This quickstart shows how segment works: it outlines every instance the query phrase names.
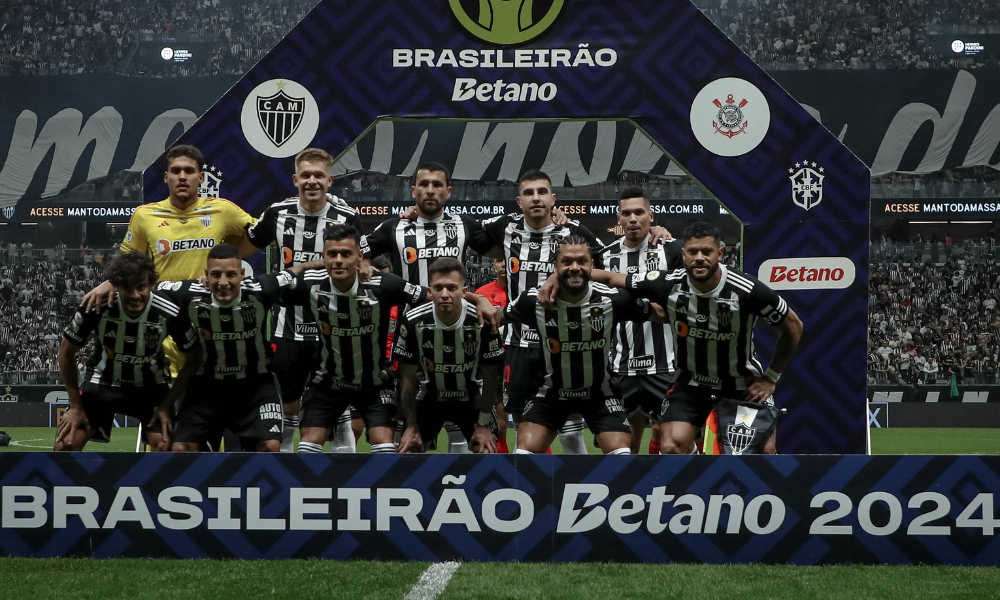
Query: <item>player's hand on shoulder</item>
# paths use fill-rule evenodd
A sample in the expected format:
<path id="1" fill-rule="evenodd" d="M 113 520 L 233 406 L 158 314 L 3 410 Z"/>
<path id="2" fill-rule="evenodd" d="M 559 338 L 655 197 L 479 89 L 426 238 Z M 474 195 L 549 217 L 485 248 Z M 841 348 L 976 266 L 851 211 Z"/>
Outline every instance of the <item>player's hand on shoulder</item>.
<path id="1" fill-rule="evenodd" d="M 552 220 L 553 224 L 559 226 L 563 225 L 567 223 L 569 219 L 566 213 L 562 208 L 558 207 L 554 207 L 552 210 Z"/>
<path id="2" fill-rule="evenodd" d="M 557 277 L 553 272 L 539 288 L 537 299 L 538 303 L 544 306 L 549 307 L 553 306 L 555 303 L 557 293 L 559 288 Z"/>
<path id="3" fill-rule="evenodd" d="M 85 294 L 82 300 L 81 307 L 84 312 L 98 311 L 104 307 L 109 307 L 113 306 L 115 295 L 115 288 L 109 281 L 105 281 Z"/>
<path id="4" fill-rule="evenodd" d="M 409 206 L 404 212 L 400 214 L 400 219 L 413 221 L 417 219 L 418 215 L 417 208 L 414 206 Z"/>

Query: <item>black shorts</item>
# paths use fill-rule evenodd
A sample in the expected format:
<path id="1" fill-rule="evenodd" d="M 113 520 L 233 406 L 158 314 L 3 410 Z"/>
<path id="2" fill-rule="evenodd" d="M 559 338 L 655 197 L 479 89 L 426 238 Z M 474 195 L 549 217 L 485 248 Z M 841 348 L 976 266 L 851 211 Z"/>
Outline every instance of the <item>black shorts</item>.
<path id="1" fill-rule="evenodd" d="M 282 338 L 275 338 L 271 344 L 274 352 L 271 362 L 271 369 L 277 378 L 283 401 L 288 402 L 297 402 L 301 398 L 307 382 L 311 379 L 311 375 L 318 367 L 320 362 L 322 345 L 320 341 L 310 342 L 299 342 Z"/>
<path id="2" fill-rule="evenodd" d="M 543 352 L 540 347 L 526 348 L 515 346 L 507 346 L 505 350 L 504 382 L 503 401 L 505 412 L 516 415 L 522 413 L 528 400 L 536 397 L 540 387 L 544 384 L 546 369 Z"/>
<path id="3" fill-rule="evenodd" d="M 158 433 L 162 430 L 158 420 L 152 428 L 148 425 L 154 414 L 155 408 L 163 401 L 169 390 L 168 385 L 159 385 L 139 387 L 114 387 L 86 382 L 82 387 L 81 400 L 83 410 L 90 424 L 90 439 L 95 442 L 106 443 L 110 441 L 110 433 L 114 426 L 114 418 L 116 414 L 123 414 L 137 418 L 140 422 L 140 426 L 148 432 Z"/>
<path id="4" fill-rule="evenodd" d="M 663 402 L 673 382 L 674 375 L 665 373 L 661 374 L 629 376 L 618 376 L 615 390 L 622 400 L 626 415 L 630 418 L 638 412 L 648 415 L 653 422 L 658 422 Z"/>
<path id="5" fill-rule="evenodd" d="M 369 430 L 375 427 L 387 427 L 394 428 L 397 410 L 395 391 L 390 386 L 357 391 L 333 390 L 327 387 L 310 384 L 304 392 L 300 428 L 319 427 L 333 430 L 348 406 L 357 409 Z"/>
<path id="6" fill-rule="evenodd" d="M 281 399 L 274 377 L 269 374 L 241 379 L 213 379 L 201 377 L 195 378 L 186 389 L 184 400 L 176 417 L 173 439 L 179 443 L 202 443 L 212 441 L 212 436 L 224 428 L 243 439 L 260 441 L 281 439 L 283 424 L 283 413 Z"/>
<path id="7" fill-rule="evenodd" d="M 417 404 L 417 417 L 418 429 L 425 444 L 430 440 L 436 440 L 445 422 L 453 423 L 459 428 L 467 441 L 471 441 L 478 421 L 480 412 L 472 401 L 424 401 Z M 497 434 L 497 415 L 494 407 L 489 427 L 495 438 Z"/>
<path id="8" fill-rule="evenodd" d="M 557 432 L 564 426 L 569 416 L 575 413 L 582 414 L 589 428 L 595 435 L 606 432 L 616 432 L 629 433 L 630 429 L 621 400 L 617 396 L 598 399 L 572 400 L 560 400 L 543 397 L 538 397 L 529 401 L 524 409 L 521 421 L 535 423 Z"/>
<path id="9" fill-rule="evenodd" d="M 718 390 L 682 384 L 676 384 L 670 388 L 662 405 L 660 417 L 660 423 L 677 422 L 683 422 L 691 424 L 698 428 L 704 426 L 709 415 L 714 408 L 714 404 L 717 397 L 737 397 L 738 392 L 730 393 L 725 393 Z"/>

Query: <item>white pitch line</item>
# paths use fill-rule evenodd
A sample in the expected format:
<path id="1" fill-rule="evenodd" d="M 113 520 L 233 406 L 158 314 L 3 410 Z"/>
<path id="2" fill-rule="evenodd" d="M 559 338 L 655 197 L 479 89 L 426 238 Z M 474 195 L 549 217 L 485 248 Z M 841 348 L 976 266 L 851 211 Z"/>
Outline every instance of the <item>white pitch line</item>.
<path id="1" fill-rule="evenodd" d="M 434 600 L 443 592 L 453 575 L 461 565 L 461 562 L 449 561 L 430 565 L 422 574 L 419 580 L 405 596 L 403 600 Z"/>
<path id="2" fill-rule="evenodd" d="M 38 440 L 32 439 L 34 440 L 13 441 L 13 439 L 10 443 L 11 446 L 15 446 L 29 448 L 50 448 L 50 446 L 40 445 L 42 446 L 36 445 L 31 445 L 23 443 L 26 442 L 44 441 L 41 439 L 36 439 Z"/>

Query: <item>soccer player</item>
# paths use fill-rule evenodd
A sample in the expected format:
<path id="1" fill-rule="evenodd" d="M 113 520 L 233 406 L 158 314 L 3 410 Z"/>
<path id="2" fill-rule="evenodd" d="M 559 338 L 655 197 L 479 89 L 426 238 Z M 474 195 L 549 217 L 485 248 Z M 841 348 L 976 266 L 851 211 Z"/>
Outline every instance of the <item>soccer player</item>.
<path id="1" fill-rule="evenodd" d="M 197 281 L 162 282 L 157 289 L 179 304 L 198 333 L 206 359 L 188 389 L 177 415 L 173 436 L 173 451 L 198 451 L 200 446 L 210 442 L 214 432 L 225 428 L 239 436 L 244 446 L 264 452 L 279 452 L 283 421 L 281 398 L 273 375 L 269 370 L 270 348 L 266 340 L 266 319 L 272 305 L 288 292 L 294 281 L 294 272 L 308 267 L 317 266 L 318 262 L 301 265 L 276 274 L 263 274 L 247 280 L 237 247 L 223 242 L 210 250 L 205 270 L 207 286 Z M 181 371 L 181 379 L 192 366 L 185 364 Z"/>
<path id="2" fill-rule="evenodd" d="M 496 244 L 495 240 L 486 233 L 478 221 L 470 217 L 457 215 L 444 211 L 452 192 L 450 172 L 440 163 L 428 162 L 419 165 L 415 172 L 411 193 L 417 213 L 415 221 L 395 216 L 385 221 L 362 240 L 362 250 L 365 256 L 388 254 L 392 267 L 392 272 L 400 275 L 409 283 L 425 287 L 429 286 L 428 269 L 440 257 L 464 258 L 467 247 L 481 254 L 489 254 Z M 460 430 L 448 426 L 449 453 L 469 453 L 468 447 Z M 499 256 L 498 250 L 492 254 Z"/>
<path id="3" fill-rule="evenodd" d="M 102 443 L 109 440 L 115 414 L 121 413 L 138 418 L 154 451 L 168 451 L 170 447 L 170 426 L 174 403 L 184 389 L 186 382 L 176 381 L 173 388 L 169 388 L 168 364 L 163 352 L 163 340 L 171 334 L 194 366 L 200 362 L 201 350 L 195 333 L 184 318 L 179 318 L 180 307 L 154 291 L 157 276 L 152 258 L 137 252 L 128 252 L 117 257 L 107 268 L 107 277 L 117 290 L 116 300 L 112 307 L 99 313 L 78 308 L 65 330 L 59 353 L 60 369 L 71 407 L 60 422 L 54 450 L 80 451 L 91 438 Z M 81 387 L 76 362 L 76 354 L 92 334 L 97 338 L 95 352 L 88 360 Z"/>
<path id="4" fill-rule="evenodd" d="M 493 428 L 496 416 L 493 411 L 500 374 L 503 351 L 500 338 L 489 325 L 480 325 L 475 307 L 462 298 L 467 290 L 463 264 L 454 258 L 441 258 L 429 268 L 430 285 L 428 294 L 433 302 L 411 309 L 400 319 L 392 356 L 399 361 L 401 402 L 407 426 L 400 443 L 399 452 L 424 452 L 424 440 L 435 439 L 446 421 L 452 422 L 459 427 L 471 450 L 477 453 L 493 453 L 497 451 Z"/>
<path id="5" fill-rule="evenodd" d="M 600 252 L 603 246 L 596 236 L 587 228 L 572 220 L 560 225 L 553 223 L 552 213 L 556 200 L 550 177 L 542 171 L 533 170 L 525 173 L 519 178 L 519 192 L 517 201 L 523 212 L 518 215 L 505 215 L 488 220 L 484 224 L 485 231 L 503 248 L 507 277 L 507 297 L 512 299 L 529 290 L 538 287 L 553 270 L 553 259 L 560 243 L 569 236 L 581 236 L 587 241 L 592 255 L 600 267 Z M 518 423 L 526 401 L 536 395 L 545 372 L 543 357 L 536 331 L 525 325 L 515 323 L 508 326 L 505 340 L 504 409 Z M 573 415 L 559 436 L 565 454 L 586 454 L 587 450 L 583 435 L 583 422 L 579 415 Z"/>
<path id="6" fill-rule="evenodd" d="M 328 226 L 346 224 L 361 230 L 361 221 L 355 211 L 344 203 L 329 203 L 327 193 L 334 180 L 330 171 L 334 158 L 323 149 L 308 148 L 295 155 L 295 172 L 291 178 L 298 191 L 298 197 L 275 203 L 267 208 L 241 241 L 241 254 L 248 254 L 272 244 L 279 246 L 281 267 L 290 267 L 307 262 L 321 260 L 323 249 L 323 232 Z M 272 341 L 274 353 L 271 368 L 279 382 L 285 416 L 281 452 L 293 452 L 293 435 L 298 426 L 301 396 L 309 376 L 318 366 L 320 350 L 318 331 L 305 306 L 276 306 Z"/>
<path id="7" fill-rule="evenodd" d="M 653 435 L 649 447 L 649 454 L 659 454 L 659 415 L 661 406 L 674 377 L 674 351 L 670 326 L 651 322 L 637 323 L 626 321 L 617 326 L 611 352 L 611 371 L 616 381 L 616 392 L 622 399 L 631 429 L 631 453 L 638 454 L 642 436 L 649 421 L 653 420 Z M 677 269 L 683 267 L 682 246 L 680 240 L 671 240 L 655 246 L 649 242 L 649 233 L 654 218 L 649 201 L 641 188 L 626 188 L 620 195 L 618 221 L 626 234 L 603 249 L 602 255 L 605 268 L 613 273 L 635 274 L 642 276 L 649 271 Z"/>
<path id="8" fill-rule="evenodd" d="M 503 258 L 493 258 L 490 263 L 497 276 L 496 280 L 478 288 L 476 293 L 487 298 L 493 306 L 505 308 L 508 304 L 507 289 L 506 266 Z M 506 437 L 507 429 L 507 416 L 502 404 L 503 381 L 502 376 L 498 384 L 498 393 L 495 407 L 497 414 L 497 445 L 498 453 L 509 453 Z"/>
<path id="9" fill-rule="evenodd" d="M 189 145 L 176 145 L 166 152 L 167 166 L 164 178 L 169 190 L 169 198 L 139 206 L 133 214 L 121 248 L 122 252 L 138 251 L 153 258 L 160 280 L 173 281 L 196 279 L 203 274 L 209 250 L 226 240 L 237 241 L 254 222 L 253 218 L 232 202 L 219 198 L 200 198 L 197 191 L 204 180 L 203 166 L 204 158 L 199 149 Z M 88 311 L 104 304 L 110 305 L 114 297 L 114 287 L 108 282 L 104 282 L 84 297 L 84 306 Z M 171 362 L 171 374 L 176 377 L 183 362 L 183 357 L 171 340 L 166 340 L 166 354 Z"/>
<path id="10" fill-rule="evenodd" d="M 629 292 L 590 282 L 593 263 L 589 239 L 573 235 L 568 237 L 557 247 L 553 257 L 558 285 L 553 305 L 547 308 L 538 303 L 538 289 L 524 292 L 508 306 L 505 314 L 509 320 L 537 332 L 544 355 L 544 383 L 525 404 L 517 437 L 517 453 L 543 453 L 571 414 L 582 414 L 605 454 L 630 454 L 630 433 L 622 402 L 612 389 L 609 371 L 609 350 L 617 325 L 624 321 L 643 321 L 656 316 L 649 301 L 637 301 Z"/>
<path id="11" fill-rule="evenodd" d="M 594 281 L 625 288 L 662 305 L 673 332 L 678 376 L 663 405 L 661 416 L 661 454 L 688 454 L 696 452 L 695 437 L 717 401 L 772 403 L 775 387 L 781 375 L 789 366 L 804 328 L 797 315 L 778 294 L 752 276 L 720 263 L 725 248 L 719 230 L 704 221 L 689 225 L 682 236 L 684 269 L 673 271 L 649 271 L 643 275 L 594 271 Z M 766 371 L 754 352 L 753 329 L 759 317 L 779 330 L 775 353 Z M 552 299 L 551 289 L 544 289 L 539 292 L 543 299 Z"/>

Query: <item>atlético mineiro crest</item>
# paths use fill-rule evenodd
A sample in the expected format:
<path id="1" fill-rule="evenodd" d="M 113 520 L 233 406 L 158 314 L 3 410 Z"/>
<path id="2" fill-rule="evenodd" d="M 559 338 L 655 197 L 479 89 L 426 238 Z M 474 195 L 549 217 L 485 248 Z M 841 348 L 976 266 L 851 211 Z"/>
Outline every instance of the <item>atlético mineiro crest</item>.
<path id="1" fill-rule="evenodd" d="M 360 301 L 357 306 L 357 310 L 360 320 L 367 321 L 371 319 L 372 312 L 372 308 L 369 303 L 364 301 Z"/>
<path id="2" fill-rule="evenodd" d="M 592 330 L 599 331 L 604 329 L 605 325 L 605 319 L 603 309 L 597 307 L 591 308 L 591 313 L 589 317 L 589 325 Z"/>
<path id="3" fill-rule="evenodd" d="M 2 214 L 5 220 L 10 220 L 13 216 L 15 212 L 16 206 L 8 206 L 2 208 Z"/>
<path id="4" fill-rule="evenodd" d="M 211 215 L 204 215 L 200 217 L 199 218 L 200 222 L 202 223 L 205 228 L 207 228 L 211 226 L 212 220 L 213 219 Z"/>
<path id="5" fill-rule="evenodd" d="M 443 227 L 446 238 L 452 240 L 457 239 L 458 235 L 458 228 L 457 224 L 451 223 L 446 223 Z"/>
<path id="6" fill-rule="evenodd" d="M 463 349 L 466 356 L 475 356 L 479 348 L 479 341 L 474 331 L 467 331 L 465 334 L 463 344 Z"/>
<path id="7" fill-rule="evenodd" d="M 651 271 L 660 270 L 660 259 L 658 253 L 655 251 L 650 251 L 647 253 L 646 266 L 646 270 Z"/>
<path id="8" fill-rule="evenodd" d="M 727 427 L 727 439 L 734 455 L 740 455 L 749 448 L 756 432 L 755 428 L 748 427 L 745 423 L 740 422 L 736 424 L 732 424 Z"/>
<path id="9" fill-rule="evenodd" d="M 745 117 L 742 109 L 748 104 L 748 100 L 744 98 L 737 104 L 732 94 L 728 94 L 725 103 L 721 102 L 717 99 L 713 100 L 713 104 L 719 109 L 716 116 L 716 120 L 712 122 L 716 132 L 730 138 L 734 137 L 744 132 L 748 125 L 748 121 Z"/>
<path id="10" fill-rule="evenodd" d="M 202 169 L 204 176 L 204 180 L 199 188 L 198 193 L 199 196 L 209 198 L 216 198 L 220 197 L 220 192 L 222 180 L 222 171 L 218 169 L 213 165 L 208 164 L 204 164 Z"/>
<path id="11" fill-rule="evenodd" d="M 794 167 L 788 169 L 791 186 L 792 199 L 793 203 L 808 211 L 822 202 L 823 196 L 824 168 L 815 162 L 803 161 L 795 163 Z"/>
<path id="12" fill-rule="evenodd" d="M 257 97 L 257 116 L 263 130 L 274 145 L 280 147 L 290 138 L 294 135 L 302 121 L 305 111 L 305 97 L 297 98 L 288 95 L 283 88 L 273 95 L 268 97 Z"/>

